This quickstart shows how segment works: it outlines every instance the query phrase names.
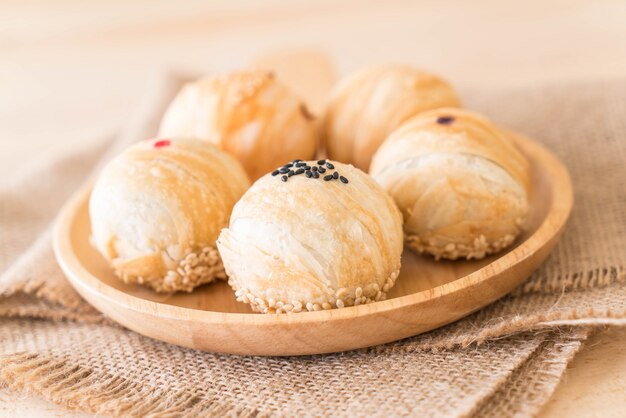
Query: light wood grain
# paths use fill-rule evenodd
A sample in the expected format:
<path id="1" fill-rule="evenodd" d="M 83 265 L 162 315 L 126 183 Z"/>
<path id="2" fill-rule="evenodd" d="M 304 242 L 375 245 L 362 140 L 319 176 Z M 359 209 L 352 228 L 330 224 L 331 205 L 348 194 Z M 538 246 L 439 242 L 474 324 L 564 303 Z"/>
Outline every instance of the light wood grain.
<path id="1" fill-rule="evenodd" d="M 400 276 L 386 301 L 334 310 L 283 315 L 252 313 L 247 305 L 235 301 L 232 290 L 223 282 L 202 287 L 190 294 L 158 294 L 138 285 L 127 285 L 116 278 L 107 263 L 89 243 L 90 225 L 88 214 L 89 186 L 74 196 L 61 212 L 54 231 L 54 250 L 61 267 L 76 290 L 95 307 L 119 323 L 141 334 L 178 345 L 204 350 L 247 355 L 298 355 L 342 351 L 384 343 L 418 334 L 446 324 L 465 316 L 503 296 L 531 274 L 542 262 L 555 244 L 571 210 L 573 199 L 571 184 L 567 170 L 549 151 L 539 144 L 521 136 L 514 136 L 517 144 L 530 160 L 532 173 L 530 228 L 508 252 L 476 261 L 437 262 L 430 258 L 405 251 Z"/>

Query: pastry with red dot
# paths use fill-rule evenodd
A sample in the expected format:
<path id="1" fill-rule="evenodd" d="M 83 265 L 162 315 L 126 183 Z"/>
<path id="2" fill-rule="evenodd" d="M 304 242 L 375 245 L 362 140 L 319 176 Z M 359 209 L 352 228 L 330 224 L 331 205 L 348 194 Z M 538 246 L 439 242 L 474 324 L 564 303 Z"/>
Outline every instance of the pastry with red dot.
<path id="1" fill-rule="evenodd" d="M 123 151 L 104 168 L 93 189 L 89 204 L 93 244 L 111 265 L 116 275 L 126 283 L 135 283 L 147 286 L 158 292 L 189 291 L 202 284 L 225 278 L 223 267 L 215 243 L 221 229 L 228 224 L 232 207 L 249 186 L 249 180 L 241 165 L 231 156 L 221 151 L 213 145 L 201 140 L 157 138 L 140 142 Z"/>
<path id="2" fill-rule="evenodd" d="M 525 228 L 529 211 L 530 181 L 529 162 L 505 132 L 486 118 L 473 112 L 452 108 L 442 108 L 421 114 L 406 122 L 389 136 L 373 157 L 370 173 L 394 198 L 404 217 L 404 228 L 407 246 L 416 252 L 432 254 L 436 259 L 480 259 L 509 247 Z"/>

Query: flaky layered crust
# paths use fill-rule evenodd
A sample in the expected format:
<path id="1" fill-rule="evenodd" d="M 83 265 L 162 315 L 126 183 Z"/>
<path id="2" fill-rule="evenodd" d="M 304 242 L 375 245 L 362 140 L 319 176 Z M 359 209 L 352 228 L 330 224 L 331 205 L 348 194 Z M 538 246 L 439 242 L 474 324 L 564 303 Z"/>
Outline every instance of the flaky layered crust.
<path id="1" fill-rule="evenodd" d="M 160 125 L 160 135 L 170 137 L 191 137 L 206 140 L 235 156 L 243 165 L 252 180 L 256 179 L 285 161 L 297 158 L 304 159 L 313 158 L 316 147 L 316 133 L 314 121 L 301 100 L 287 88 L 278 81 L 271 72 L 256 70 L 231 73 L 227 75 L 205 77 L 184 86 L 167 110 Z"/>
<path id="2" fill-rule="evenodd" d="M 287 181 L 281 181 L 280 176 L 268 175 L 258 180 L 234 207 L 229 228 L 223 230 L 217 244 L 231 285 L 240 301 L 249 303 L 260 312 L 293 312 L 334 308 L 361 304 L 382 299 L 395 282 L 398 275 L 403 244 L 401 216 L 392 199 L 368 176 L 355 167 L 334 162 L 335 168 L 348 182 L 310 178 L 300 175 L 289 177 Z"/>
<path id="3" fill-rule="evenodd" d="M 407 246 L 419 253 L 429 253 L 438 258 L 480 258 L 499 251 L 511 244 L 524 228 L 528 210 L 528 197 L 530 186 L 528 162 L 506 135 L 486 119 L 474 113 L 458 109 L 441 109 L 424 113 L 408 121 L 388 138 L 375 155 L 371 167 L 371 174 L 394 198 L 403 214 Z"/>
<path id="4" fill-rule="evenodd" d="M 405 66 L 383 66 L 362 70 L 342 80 L 331 93 L 322 122 L 322 132 L 329 156 L 333 159 L 352 164 L 364 171 L 368 170 L 372 156 L 386 137 L 405 121 L 421 112 L 441 107 L 459 106 L 459 101 L 453 88 L 446 82 L 437 76 Z"/>
<path id="5" fill-rule="evenodd" d="M 125 150 L 105 167 L 94 187 L 90 200 L 90 211 L 93 244 L 111 264 L 116 274 L 125 282 L 143 284 L 161 292 L 178 291 L 190 291 L 197 285 L 225 277 L 215 245 L 220 229 L 227 225 L 232 207 L 249 185 L 245 172 L 236 160 L 212 145 L 200 140 L 181 140 L 155 139 L 141 142 Z"/>

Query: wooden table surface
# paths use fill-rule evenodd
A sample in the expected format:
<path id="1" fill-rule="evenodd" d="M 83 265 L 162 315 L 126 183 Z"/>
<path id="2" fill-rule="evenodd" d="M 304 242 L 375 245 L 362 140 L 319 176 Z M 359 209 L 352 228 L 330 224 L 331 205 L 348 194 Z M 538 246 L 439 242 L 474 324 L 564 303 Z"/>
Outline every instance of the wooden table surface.
<path id="1" fill-rule="evenodd" d="M 244 0 L 230 2 L 226 0 L 171 2 L 157 0 L 80 2 L 76 0 L 0 2 L 0 176 L 18 175 L 21 169 L 43 157 L 65 152 L 72 147 L 87 147 L 117 129 L 138 101 L 145 88 L 146 75 L 159 70 L 218 71 L 243 66 L 259 53 L 292 47 L 309 46 L 330 53 L 340 74 L 374 63 L 393 62 L 412 63 L 439 73 L 458 85 L 495 86 L 620 77 L 626 76 L 626 3 L 622 0 L 585 1 L 571 0 L 513 2 L 509 1 L 364 1 Z M 571 364 L 551 403 L 543 411 L 541 417 L 619 417 L 626 412 L 626 329 L 598 331 Z M 0 390 L 0 417 L 89 416 L 65 411 L 36 397 Z"/>

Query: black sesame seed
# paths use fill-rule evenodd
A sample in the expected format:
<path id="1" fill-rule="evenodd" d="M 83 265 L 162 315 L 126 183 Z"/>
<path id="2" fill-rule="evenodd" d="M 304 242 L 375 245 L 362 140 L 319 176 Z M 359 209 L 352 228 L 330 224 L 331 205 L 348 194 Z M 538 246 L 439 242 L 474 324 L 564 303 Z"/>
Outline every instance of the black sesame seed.
<path id="1" fill-rule="evenodd" d="M 311 168 L 310 166 L 305 164 L 303 167 L 305 170 L 310 170 Z"/>
<path id="2" fill-rule="evenodd" d="M 335 171 L 332 175 L 333 179 L 338 179 L 339 175 L 337 171 Z"/>
<path id="3" fill-rule="evenodd" d="M 317 166 L 313 166 L 312 169 L 312 171 L 317 171 L 318 169 L 318 167 Z"/>
<path id="4" fill-rule="evenodd" d="M 272 176 L 275 176 L 279 174 L 279 170 L 275 170 L 272 172 Z"/>
<path id="5" fill-rule="evenodd" d="M 312 174 L 313 178 L 318 179 L 319 177 L 319 173 L 317 171 L 313 171 Z"/>
<path id="6" fill-rule="evenodd" d="M 282 175 L 284 176 L 281 176 L 281 180 L 284 182 L 287 182 L 288 178 L 286 175 Z"/>
<path id="7" fill-rule="evenodd" d="M 340 176 L 340 181 L 346 184 L 349 182 L 347 178 L 343 176 Z"/>
<path id="8" fill-rule="evenodd" d="M 321 174 L 322 173 L 326 172 L 326 169 L 323 167 L 319 167 L 318 170 Z"/>
<path id="9" fill-rule="evenodd" d="M 290 171 L 289 168 L 285 167 L 283 167 L 278 170 L 280 172 L 278 173 L 284 174 L 288 173 Z"/>
<path id="10" fill-rule="evenodd" d="M 298 175 L 304 173 L 304 169 L 300 168 L 294 172 L 296 173 L 294 174 Z"/>
<path id="11" fill-rule="evenodd" d="M 289 168 L 293 166 L 293 163 L 288 163 L 283 166 L 284 167 Z"/>
<path id="12" fill-rule="evenodd" d="M 306 165 L 307 164 L 303 162 L 299 162 L 295 164 L 295 167 L 302 167 Z"/>
<path id="13" fill-rule="evenodd" d="M 335 168 L 334 165 L 329 162 L 329 163 L 326 164 L 326 167 L 329 169 L 333 169 Z"/>
<path id="14" fill-rule="evenodd" d="M 296 159 L 291 161 L 293 162 L 291 163 L 297 163 L 303 161 L 300 159 Z"/>
<path id="15" fill-rule="evenodd" d="M 317 163 L 318 165 L 322 165 L 326 163 L 326 160 L 324 159 L 320 160 L 318 160 Z"/>
<path id="16" fill-rule="evenodd" d="M 293 170 L 291 170 L 287 173 L 288 177 L 289 177 L 293 176 L 295 173 Z"/>
<path id="17" fill-rule="evenodd" d="M 311 171 L 307 171 L 306 170 L 305 175 L 307 178 L 311 178 L 313 174 Z"/>
<path id="18" fill-rule="evenodd" d="M 454 117 L 450 116 L 442 116 L 437 119 L 437 122 L 438 124 L 447 125 L 451 124 L 455 119 Z"/>
<path id="19" fill-rule="evenodd" d="M 324 178 L 322 178 L 326 181 L 329 181 L 333 179 L 333 176 L 329 174 L 329 175 L 324 176 Z"/>

